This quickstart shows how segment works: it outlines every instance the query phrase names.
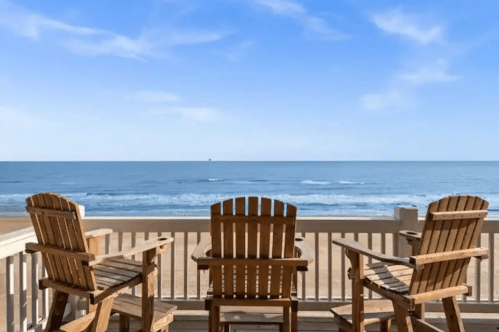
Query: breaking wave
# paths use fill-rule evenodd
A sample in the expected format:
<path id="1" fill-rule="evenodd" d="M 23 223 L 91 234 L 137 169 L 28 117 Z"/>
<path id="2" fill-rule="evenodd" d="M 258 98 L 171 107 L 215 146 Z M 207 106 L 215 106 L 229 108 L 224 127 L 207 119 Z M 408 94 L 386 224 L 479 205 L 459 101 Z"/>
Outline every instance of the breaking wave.
<path id="1" fill-rule="evenodd" d="M 346 181 L 339 181 L 340 184 L 358 185 L 363 185 L 366 183 L 362 182 Z"/>
<path id="2" fill-rule="evenodd" d="M 130 214 L 177 215 L 191 209 L 205 215 L 209 214 L 209 207 L 213 204 L 233 197 L 246 196 L 241 194 L 198 194 L 190 193 L 174 195 L 152 194 L 131 194 L 101 193 L 92 194 L 86 193 L 62 193 L 67 197 L 81 204 L 86 206 L 87 215 L 111 214 L 115 212 L 125 211 Z M 298 206 L 300 215 L 344 214 L 356 214 L 360 213 L 377 215 L 382 214 L 392 214 L 395 206 L 408 206 L 417 207 L 422 215 L 429 203 L 442 197 L 444 195 L 406 195 L 402 194 L 394 195 L 349 195 L 327 194 L 276 194 L 272 195 L 259 193 L 255 193 L 250 196 L 265 196 Z M 14 210 L 24 211 L 25 200 L 30 194 L 2 194 L 0 198 L 0 205 L 9 206 Z M 498 215 L 497 210 L 492 206 L 499 206 L 499 194 L 482 195 L 491 205 L 489 212 L 493 215 Z"/>
<path id="3" fill-rule="evenodd" d="M 305 180 L 301 182 L 302 184 L 317 185 L 327 185 L 331 183 L 330 181 L 321 181 L 309 180 Z"/>

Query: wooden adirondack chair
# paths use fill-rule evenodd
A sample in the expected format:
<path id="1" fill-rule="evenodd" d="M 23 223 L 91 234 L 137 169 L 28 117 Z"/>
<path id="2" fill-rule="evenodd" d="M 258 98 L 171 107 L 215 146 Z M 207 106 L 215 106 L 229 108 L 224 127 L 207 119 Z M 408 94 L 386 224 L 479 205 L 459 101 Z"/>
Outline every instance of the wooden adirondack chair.
<path id="1" fill-rule="evenodd" d="M 358 243 L 347 239 L 337 239 L 332 242 L 343 247 L 351 262 L 352 267 L 349 273 L 352 279 L 354 308 L 357 308 L 354 320 L 350 326 L 341 325 L 342 330 L 364 331 L 363 304 L 363 286 L 368 288 L 392 301 L 398 330 L 399 332 L 426 331 L 443 331 L 431 325 L 424 320 L 424 302 L 442 299 L 448 325 L 450 332 L 465 332 L 455 296 L 464 294 L 471 295 L 471 287 L 465 284 L 465 280 L 470 259 L 474 257 L 481 259 L 487 258 L 488 249 L 475 248 L 477 240 L 480 235 L 484 219 L 487 214 L 488 202 L 476 196 L 450 196 L 431 203 L 429 206 L 422 234 L 404 231 L 402 235 L 418 243 L 418 254 L 405 258 L 400 258 L 377 253 Z M 381 261 L 373 264 L 363 265 L 363 255 Z"/>
<path id="2" fill-rule="evenodd" d="M 151 239 L 128 251 L 119 253 L 99 256 L 89 247 L 97 245 L 94 240 L 90 246 L 87 241 L 101 235 L 108 234 L 105 230 L 85 233 L 83 228 L 78 204 L 60 195 L 51 193 L 39 193 L 28 198 L 26 208 L 30 215 L 39 244 L 31 243 L 26 244 L 26 253 L 41 252 L 48 277 L 39 281 L 40 289 L 53 288 L 55 292 L 45 332 L 58 331 L 73 332 L 87 330 L 93 332 L 106 331 L 113 303 L 118 304 L 126 300 L 114 296 L 142 282 L 142 301 L 140 301 L 142 324 L 142 331 L 152 331 L 163 328 L 157 326 L 157 322 L 164 324 L 163 315 L 154 312 L 154 285 L 156 269 L 154 259 L 174 239 L 170 238 Z M 63 326 L 63 315 L 69 295 L 75 295 L 88 299 L 90 305 L 88 314 Z M 139 253 L 143 254 L 142 262 L 124 258 Z"/>
<path id="3" fill-rule="evenodd" d="M 295 239 L 296 209 L 293 205 L 287 204 L 286 210 L 283 202 L 266 198 L 261 198 L 261 214 L 259 215 L 258 197 L 249 197 L 246 207 L 245 196 L 234 199 L 230 199 L 211 206 L 211 241 L 207 238 L 199 244 L 192 256 L 201 270 L 209 269 L 211 282 L 204 308 L 210 311 L 209 330 L 218 332 L 220 328 L 220 306 L 275 306 L 283 308 L 283 322 L 280 330 L 289 331 L 297 331 L 297 317 L 298 303 L 296 295 L 296 281 L 297 271 L 306 271 L 311 258 L 310 252 L 302 239 Z M 223 322 L 227 332 L 231 322 Z"/>

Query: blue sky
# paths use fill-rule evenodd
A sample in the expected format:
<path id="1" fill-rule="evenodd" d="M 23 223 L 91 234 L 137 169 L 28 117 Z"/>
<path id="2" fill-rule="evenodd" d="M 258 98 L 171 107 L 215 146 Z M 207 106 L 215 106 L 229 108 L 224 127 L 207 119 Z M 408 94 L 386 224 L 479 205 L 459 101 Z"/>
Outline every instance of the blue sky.
<path id="1" fill-rule="evenodd" d="M 499 160 L 499 154 L 499 33 L 499 1 L 450 0 L 446 1 L 276 0 L 154 0 L 132 1 L 0 1 L 0 160 L 391 160 Z"/>

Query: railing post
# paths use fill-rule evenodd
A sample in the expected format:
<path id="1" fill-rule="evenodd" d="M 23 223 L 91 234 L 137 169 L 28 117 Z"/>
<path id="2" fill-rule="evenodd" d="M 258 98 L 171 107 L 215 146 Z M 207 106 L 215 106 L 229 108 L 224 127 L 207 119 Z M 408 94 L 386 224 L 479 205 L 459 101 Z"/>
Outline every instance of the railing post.
<path id="1" fill-rule="evenodd" d="M 409 230 L 419 232 L 423 231 L 423 223 L 418 221 L 418 209 L 413 207 L 396 207 L 394 213 L 395 220 L 399 220 L 399 230 Z M 412 255 L 411 247 L 410 247 L 405 239 L 397 235 L 398 237 L 398 247 L 399 251 L 398 255 L 401 257 Z"/>
<path id="2" fill-rule="evenodd" d="M 6 259 L 6 317 L 7 319 L 6 324 L 6 328 L 7 332 L 15 332 L 14 319 L 14 257 L 9 255 Z"/>
<path id="3" fill-rule="evenodd" d="M 32 303 L 31 307 L 32 323 L 34 325 L 38 324 L 39 318 L 39 305 L 38 300 L 39 296 L 38 291 L 38 282 L 39 276 L 38 267 L 39 269 L 38 262 L 38 253 L 31 254 L 31 289 Z"/>
<path id="4" fill-rule="evenodd" d="M 27 332 L 27 305 L 28 307 L 27 298 L 27 266 L 26 257 L 24 252 L 21 252 L 18 254 L 19 260 L 19 316 L 20 332 Z"/>
<path id="5" fill-rule="evenodd" d="M 80 214 L 82 218 L 85 217 L 85 206 L 83 205 L 78 205 Z"/>

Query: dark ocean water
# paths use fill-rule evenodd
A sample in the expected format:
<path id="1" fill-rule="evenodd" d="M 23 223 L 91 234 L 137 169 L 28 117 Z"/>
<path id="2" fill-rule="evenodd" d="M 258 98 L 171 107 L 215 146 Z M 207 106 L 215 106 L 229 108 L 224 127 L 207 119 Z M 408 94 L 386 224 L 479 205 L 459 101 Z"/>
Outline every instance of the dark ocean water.
<path id="1" fill-rule="evenodd" d="M 86 206 L 86 215 L 147 216 L 209 215 L 209 205 L 227 198 L 241 196 L 265 196 L 277 199 L 296 205 L 300 216 L 347 215 L 391 215 L 395 206 L 416 206 L 423 215 L 428 203 L 448 194 L 469 194 L 478 195 L 490 201 L 489 215 L 499 215 L 499 162 L 0 162 L 0 215 L 23 214 L 26 196 L 39 192 L 58 192 Z"/>

